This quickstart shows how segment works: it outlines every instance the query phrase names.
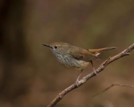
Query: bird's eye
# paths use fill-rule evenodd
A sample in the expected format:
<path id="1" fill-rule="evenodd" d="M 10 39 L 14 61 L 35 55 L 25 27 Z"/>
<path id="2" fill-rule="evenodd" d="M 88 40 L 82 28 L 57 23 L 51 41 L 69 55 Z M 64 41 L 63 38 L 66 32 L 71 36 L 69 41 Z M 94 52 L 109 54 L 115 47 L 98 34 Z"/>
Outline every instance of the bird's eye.
<path id="1" fill-rule="evenodd" d="M 57 49 L 57 46 L 54 46 L 55 49 Z"/>

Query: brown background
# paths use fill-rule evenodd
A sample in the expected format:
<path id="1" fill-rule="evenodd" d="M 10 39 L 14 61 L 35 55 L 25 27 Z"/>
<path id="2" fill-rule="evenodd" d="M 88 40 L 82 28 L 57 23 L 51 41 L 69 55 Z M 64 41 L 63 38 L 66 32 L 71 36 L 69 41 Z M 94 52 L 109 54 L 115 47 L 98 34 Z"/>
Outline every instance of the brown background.
<path id="1" fill-rule="evenodd" d="M 41 45 L 43 43 L 48 43 L 56 41 L 68 42 L 81 47 L 86 48 L 96 48 L 110 46 L 114 46 L 119 47 L 113 51 L 106 52 L 102 58 L 95 61 L 94 63 L 96 67 L 107 57 L 116 54 L 133 43 L 133 10 L 134 12 L 133 0 L 1 0 L 0 3 L 0 106 L 45 106 L 62 90 L 74 82 L 76 78 L 77 74 L 74 70 L 66 68 L 59 64 L 49 50 Z M 134 78 L 133 77 L 133 53 L 129 56 L 121 59 L 113 63 L 106 68 L 102 73 L 88 81 L 86 84 L 75 90 L 66 96 L 64 98 L 57 106 L 133 106 L 133 95 L 134 97 L 133 89 L 129 88 L 119 87 L 115 87 L 104 93 L 92 99 L 91 96 L 99 92 L 111 84 L 116 83 L 133 85 Z M 84 75 L 91 71 L 91 65 L 84 73 Z"/>

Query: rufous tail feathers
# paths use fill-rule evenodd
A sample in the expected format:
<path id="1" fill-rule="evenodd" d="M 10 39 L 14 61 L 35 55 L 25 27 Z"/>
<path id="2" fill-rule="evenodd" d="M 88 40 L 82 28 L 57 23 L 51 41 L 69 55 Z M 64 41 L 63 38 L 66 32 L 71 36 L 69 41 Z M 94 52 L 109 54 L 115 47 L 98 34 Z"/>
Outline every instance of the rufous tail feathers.
<path id="1" fill-rule="evenodd" d="M 96 56 L 99 56 L 102 52 L 110 50 L 116 49 L 116 47 L 104 47 L 106 48 L 93 49 L 88 49 L 88 51 Z"/>

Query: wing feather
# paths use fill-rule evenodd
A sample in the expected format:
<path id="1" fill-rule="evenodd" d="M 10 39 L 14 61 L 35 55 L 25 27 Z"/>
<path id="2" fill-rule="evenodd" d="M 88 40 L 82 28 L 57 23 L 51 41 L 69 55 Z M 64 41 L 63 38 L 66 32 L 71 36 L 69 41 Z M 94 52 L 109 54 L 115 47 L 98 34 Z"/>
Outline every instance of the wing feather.
<path id="1" fill-rule="evenodd" d="M 88 50 L 76 47 L 75 46 L 74 50 L 70 50 L 69 53 L 72 57 L 78 60 L 81 60 L 89 62 L 90 61 L 94 58 L 96 58 L 96 56 L 88 51 Z"/>

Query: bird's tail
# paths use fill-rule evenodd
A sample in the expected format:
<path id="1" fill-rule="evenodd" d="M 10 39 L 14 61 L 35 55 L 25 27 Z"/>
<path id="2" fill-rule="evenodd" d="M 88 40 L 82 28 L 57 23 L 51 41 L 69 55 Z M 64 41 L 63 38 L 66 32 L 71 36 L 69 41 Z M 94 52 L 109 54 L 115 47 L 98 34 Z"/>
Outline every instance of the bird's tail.
<path id="1" fill-rule="evenodd" d="M 99 54 L 105 51 L 116 49 L 116 47 L 104 47 L 106 48 L 93 49 L 88 49 L 88 51 L 96 56 L 101 55 Z"/>

